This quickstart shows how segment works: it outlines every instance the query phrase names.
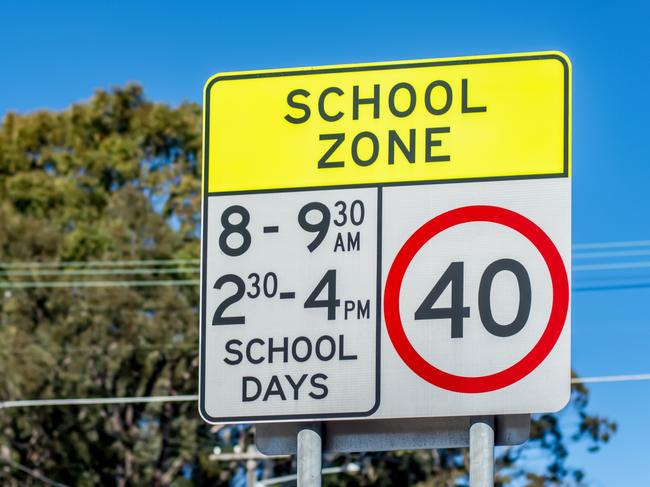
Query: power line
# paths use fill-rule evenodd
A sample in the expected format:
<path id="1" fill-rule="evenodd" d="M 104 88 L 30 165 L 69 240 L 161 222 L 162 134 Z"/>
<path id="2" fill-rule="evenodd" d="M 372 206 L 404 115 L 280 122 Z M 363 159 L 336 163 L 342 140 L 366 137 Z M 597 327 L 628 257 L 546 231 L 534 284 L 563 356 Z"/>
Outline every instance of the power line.
<path id="1" fill-rule="evenodd" d="M 168 396 L 142 396 L 120 397 L 88 398 L 52 399 L 0 401 L 0 409 L 16 408 L 21 407 L 65 406 L 86 405 L 99 405 L 122 404 L 145 403 L 176 402 L 198 401 L 198 395 L 184 395 Z"/>
<path id="2" fill-rule="evenodd" d="M 605 284 L 587 285 L 580 285 L 572 287 L 572 292 L 582 292 L 601 291 L 618 290 L 637 289 L 641 289 L 650 287 L 650 282 L 633 282 L 631 283 Z"/>
<path id="3" fill-rule="evenodd" d="M 607 270 L 630 269 L 650 268 L 650 261 L 641 261 L 637 262 L 612 263 L 604 264 L 590 264 L 573 266 L 572 269 L 574 271 L 592 271 Z"/>
<path id="4" fill-rule="evenodd" d="M 164 286 L 199 286 L 199 280 L 143 280 L 139 281 L 135 280 L 129 281 L 122 280 L 108 281 L 96 281 L 89 280 L 85 281 L 52 281 L 0 282 L 0 288 L 8 289 L 44 288 L 89 287 L 141 287 Z"/>
<path id="5" fill-rule="evenodd" d="M 131 266 L 146 266 L 169 265 L 200 264 L 200 259 L 158 259 L 136 260 L 115 260 L 108 259 L 104 260 L 82 261 L 64 261 L 60 262 L 44 261 L 8 262 L 0 262 L 0 267 L 7 268 L 25 268 L 32 267 L 53 268 L 64 267 L 62 268 L 75 267 L 108 267 Z"/>
<path id="6" fill-rule="evenodd" d="M 200 272 L 198 267 L 159 268 L 163 266 L 198 264 L 199 259 L 151 259 L 147 260 L 105 260 L 62 262 L 12 262 L 0 263 L 0 267 L 11 270 L 0 271 L 0 276 L 53 276 L 57 277 L 80 276 L 157 274 L 187 274 Z M 199 286 L 199 280 L 146 279 L 142 280 L 90 280 L 22 281 L 10 281 L 0 282 L 0 289 L 57 288 L 140 287 L 165 286 Z M 585 264 L 573 266 L 573 272 L 644 269 L 650 268 L 650 261 L 599 264 Z M 573 245 L 573 250 L 602 249 L 612 249 L 650 247 L 650 240 L 640 240 L 638 241 L 602 242 L 577 244 Z M 574 259 L 625 257 L 641 255 L 650 255 L 650 249 L 638 250 L 615 250 L 607 252 L 579 252 L 574 254 Z M 584 291 L 612 289 L 624 289 L 636 287 L 648 287 L 646 283 L 625 283 L 602 285 L 579 285 L 573 288 L 577 291 Z"/>
<path id="7" fill-rule="evenodd" d="M 158 345 L 145 345 L 119 344 L 120 348 L 124 349 L 141 351 L 150 350 L 191 350 L 196 349 L 198 354 L 198 337 L 196 343 L 177 342 L 179 343 L 165 343 Z M 95 345 L 79 347 L 70 347 L 57 345 L 53 346 L 49 345 L 41 347 L 47 349 L 47 351 L 55 351 L 69 353 L 75 353 L 92 352 L 103 353 L 110 352 L 109 347 L 115 343 L 113 342 L 106 345 Z M 9 347 L 11 348 L 0 347 L 0 353 L 15 355 L 19 355 L 26 354 L 31 352 L 22 348 Z"/>
<path id="8" fill-rule="evenodd" d="M 49 288 L 75 288 L 124 287 L 144 287 L 167 286 L 199 286 L 200 280 L 153 280 L 131 281 L 116 280 L 114 281 L 89 281 L 54 281 L 0 282 L 0 289 L 8 289 Z M 600 284 L 590 285 L 587 283 L 583 283 L 572 286 L 572 291 L 576 292 L 610 290 L 641 288 L 650 287 L 650 282 L 636 282 L 632 283 L 624 282 L 614 284 Z"/>
<path id="9" fill-rule="evenodd" d="M 29 468 L 19 463 L 13 461 L 7 458 L 2 457 L 0 460 L 4 462 L 10 466 L 46 484 L 55 487 L 68 487 L 67 485 L 53 480 L 47 477 L 35 470 Z"/>
<path id="10" fill-rule="evenodd" d="M 0 276 L 18 276 L 22 277 L 27 276 L 54 276 L 58 277 L 73 276 L 78 276 L 113 275 L 127 275 L 150 274 L 169 274 L 198 273 L 200 269 L 197 267 L 195 268 L 153 268 L 117 269 L 83 269 L 61 270 L 22 270 L 0 271 Z"/>
<path id="11" fill-rule="evenodd" d="M 616 375 L 609 376 L 589 377 L 584 377 L 572 378 L 571 381 L 573 383 L 597 383 L 618 382 L 643 381 L 650 380 L 650 373 L 645 374 Z"/>
<path id="12" fill-rule="evenodd" d="M 584 259 L 603 258 L 626 257 L 635 256 L 650 255 L 650 249 L 644 249 L 642 250 L 623 250 L 619 251 L 597 252 L 573 253 L 572 258 L 575 259 Z"/>
<path id="13" fill-rule="evenodd" d="M 124 287 L 144 287 L 167 286 L 199 286 L 200 280 L 117 280 L 97 281 L 93 280 L 79 281 L 62 281 L 25 281 L 9 282 L 11 281 L 0 282 L 0 289 L 18 289 L 41 288 L 75 288 Z M 587 282 L 572 285 L 572 291 L 589 291 L 608 290 L 650 287 L 650 281 L 636 281 L 631 283 L 626 281 L 618 283 L 601 284 L 603 280 L 595 280 L 597 284 L 591 285 Z M 641 268 L 637 266 L 627 268 Z"/>
<path id="14" fill-rule="evenodd" d="M 0 271 L 0 276 L 22 277 L 35 276 L 51 276 L 55 277 L 78 276 L 115 275 L 163 274 L 182 274 L 199 273 L 200 267 L 184 268 L 146 268 L 124 269 L 77 269 L 49 270 L 20 270 Z M 622 269 L 647 268 L 650 267 L 650 261 L 640 261 L 638 262 L 610 263 L 606 264 L 590 264 L 576 265 L 572 267 L 572 271 L 590 271 L 599 270 Z M 634 251 L 628 255 L 650 255 L 650 250 L 646 251 Z M 574 256 L 574 258 L 587 258 L 592 256 L 589 254 L 578 254 L 578 257 Z M 603 253 L 603 255 L 612 255 L 617 253 Z"/>
<path id="15" fill-rule="evenodd" d="M 198 401 L 198 395 L 180 395 L 176 396 L 142 396 L 120 397 L 88 398 L 54 399 L 22 400 L 4 401 L 0 402 L 0 409 L 27 407 L 60 406 L 91 405 L 127 404 L 136 403 L 182 402 L 191 402 Z M 608 376 L 584 377 L 571 378 L 571 383 L 577 384 L 582 383 L 597 383 L 620 382 L 643 381 L 650 380 L 650 373 L 643 374 L 616 375 Z"/>
<path id="16" fill-rule="evenodd" d="M 0 267 L 7 268 L 23 268 L 36 267 L 49 268 L 90 267 L 108 267 L 131 266 L 148 266 L 190 264 L 200 264 L 200 259 L 156 259 L 134 260 L 104 259 L 102 260 L 78 261 L 35 261 L 13 262 L 0 262 Z M 635 241 L 602 242 L 584 243 L 577 243 L 572 246 L 573 250 L 606 249 L 627 248 L 650 247 L 650 240 L 639 240 Z M 594 257 L 600 257 L 601 255 L 595 254 L 590 256 L 587 254 L 578 254 L 579 258 Z M 622 250 L 613 255 L 603 255 L 605 257 L 623 255 Z M 647 255 L 649 251 L 639 251 L 643 253 L 629 255 Z"/>
<path id="17" fill-rule="evenodd" d="M 650 240 L 639 240 L 637 241 L 629 241 L 607 242 L 588 243 L 576 244 L 572 246 L 573 250 L 601 249 L 618 248 L 642 247 L 646 247 L 650 246 Z"/>

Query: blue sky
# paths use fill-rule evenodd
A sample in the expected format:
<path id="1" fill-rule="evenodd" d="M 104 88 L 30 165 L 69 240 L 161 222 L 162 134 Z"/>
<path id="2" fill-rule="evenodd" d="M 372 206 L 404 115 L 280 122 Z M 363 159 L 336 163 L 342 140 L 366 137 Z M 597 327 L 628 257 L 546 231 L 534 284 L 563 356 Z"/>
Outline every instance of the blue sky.
<path id="1" fill-rule="evenodd" d="M 204 80 L 217 71 L 545 50 L 563 50 L 573 62 L 573 226 L 574 243 L 650 240 L 648 181 L 650 174 L 647 146 L 648 110 L 650 106 L 650 59 L 647 54 L 649 7 L 641 2 L 445 2 L 433 1 L 214 2 L 24 1 L 3 4 L 0 20 L 0 114 L 10 109 L 25 113 L 40 108 L 60 109 L 90 96 L 95 89 L 132 81 L 142 82 L 149 98 L 174 104 L 186 99 L 200 102 Z M 650 372 L 650 321 L 647 310 L 650 288 L 580 292 L 573 295 L 573 365 L 584 376 Z M 644 419 L 650 399 L 650 382 L 594 384 L 592 409 L 617 419 L 621 428 L 611 444 L 595 455 L 574 451 L 573 464 L 584 465 L 594 485 L 637 485 L 648 479 L 644 473 L 650 427 Z M 620 273 L 588 273 L 588 279 L 619 277 Z M 650 282 L 650 269 L 645 270 L 646 282 Z M 644 278 L 643 270 L 634 275 Z"/>

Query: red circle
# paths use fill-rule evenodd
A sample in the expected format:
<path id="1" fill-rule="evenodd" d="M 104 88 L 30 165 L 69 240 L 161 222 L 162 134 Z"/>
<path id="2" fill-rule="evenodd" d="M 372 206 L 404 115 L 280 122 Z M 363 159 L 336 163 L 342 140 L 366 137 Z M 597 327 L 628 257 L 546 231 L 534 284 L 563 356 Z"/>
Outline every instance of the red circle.
<path id="1" fill-rule="evenodd" d="M 453 209 L 433 218 L 420 227 L 405 243 L 398 253 L 389 271 L 385 288 L 384 311 L 388 334 L 396 350 L 404 362 L 423 379 L 436 386 L 450 391 L 468 393 L 483 393 L 506 387 L 522 379 L 536 368 L 547 356 L 553 348 L 563 329 L 568 309 L 569 297 L 568 279 L 562 258 L 552 241 L 540 227 L 519 213 L 503 208 L 484 205 L 476 205 Z M 400 291 L 405 273 L 417 252 L 432 238 L 443 231 L 455 225 L 479 221 L 500 224 L 519 232 L 535 246 L 542 256 L 550 272 L 553 291 L 553 299 L 549 320 L 543 333 L 539 340 L 529 353 L 513 365 L 499 372 L 490 375 L 471 377 L 451 374 L 435 367 L 428 362 L 415 350 L 405 333 L 399 310 Z"/>

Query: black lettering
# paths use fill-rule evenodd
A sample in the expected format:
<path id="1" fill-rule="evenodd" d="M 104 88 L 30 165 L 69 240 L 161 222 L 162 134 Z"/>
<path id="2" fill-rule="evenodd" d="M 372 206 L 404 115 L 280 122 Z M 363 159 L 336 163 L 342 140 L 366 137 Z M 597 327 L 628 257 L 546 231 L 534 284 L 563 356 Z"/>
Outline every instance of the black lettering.
<path id="1" fill-rule="evenodd" d="M 452 90 L 450 85 L 446 81 L 442 80 L 436 80 L 428 85 L 425 91 L 425 105 L 427 109 L 431 114 L 436 115 L 441 115 L 445 113 L 450 109 L 452 102 Z M 432 93 L 434 89 L 439 86 L 445 89 L 446 97 L 445 104 L 440 108 L 435 108 L 432 103 L 431 98 Z"/>
<path id="2" fill-rule="evenodd" d="M 242 353 L 238 350 L 233 348 L 233 346 L 241 346 L 242 342 L 237 339 L 231 339 L 225 343 L 225 348 L 227 352 L 235 355 L 237 357 L 234 359 L 227 358 L 229 357 L 224 358 L 224 362 L 230 365 L 236 365 L 242 362 L 243 357 Z"/>
<path id="3" fill-rule="evenodd" d="M 291 91 L 287 97 L 287 103 L 290 107 L 302 110 L 304 112 L 303 115 L 299 117 L 295 117 L 289 114 L 285 115 L 285 119 L 291 123 L 296 124 L 304 123 L 309 119 L 311 111 L 308 105 L 296 101 L 293 99 L 297 96 L 302 96 L 307 97 L 311 94 L 307 90 L 301 89 L 297 89 L 292 91 Z"/>
<path id="4" fill-rule="evenodd" d="M 298 362 L 303 362 L 307 361 L 310 357 L 312 352 L 312 348 L 311 341 L 307 337 L 303 336 L 299 336 L 293 341 L 292 348 L 292 355 L 294 359 Z M 303 341 L 306 345 L 306 353 L 302 356 L 298 355 L 298 344 Z"/>
<path id="5" fill-rule="evenodd" d="M 255 344 L 264 345 L 264 340 L 257 338 L 255 338 L 250 340 L 247 344 L 246 349 L 246 356 L 248 361 L 253 364 L 258 364 L 264 361 L 263 355 L 258 358 L 254 358 L 251 353 L 252 346 Z"/>
<path id="6" fill-rule="evenodd" d="M 397 145 L 404 156 L 409 163 L 415 163 L 415 157 L 416 129 L 409 129 L 409 145 L 408 149 L 395 130 L 389 130 L 388 135 L 389 140 L 388 157 L 388 164 L 394 164 L 395 158 L 395 145 Z"/>
<path id="7" fill-rule="evenodd" d="M 363 318 L 370 319 L 370 300 L 366 300 L 365 304 L 360 301 L 357 301 L 357 319 L 361 319 Z"/>
<path id="8" fill-rule="evenodd" d="M 426 149 L 425 155 L 426 157 L 425 162 L 441 162 L 450 161 L 450 156 L 448 155 L 433 156 L 431 149 L 434 147 L 439 147 L 442 145 L 442 141 L 438 139 L 432 139 L 432 134 L 446 133 L 450 133 L 450 127 L 437 127 L 433 128 L 427 128 L 426 131 L 425 143 Z"/>
<path id="9" fill-rule="evenodd" d="M 499 259 L 488 266 L 481 278 L 479 288 L 479 310 L 481 321 L 488 332 L 498 337 L 509 337 L 514 335 L 523 329 L 528 320 L 531 308 L 532 296 L 530 279 L 528 273 L 523 265 L 518 261 L 511 259 Z M 493 281 L 496 275 L 503 271 L 509 271 L 515 276 L 519 289 L 519 304 L 517 314 L 511 323 L 505 325 L 497 323 L 493 317 L 491 303 L 491 290 Z"/>
<path id="10" fill-rule="evenodd" d="M 414 111 L 416 104 L 416 92 L 413 86 L 406 82 L 402 82 L 395 85 L 390 91 L 388 101 L 389 108 L 392 114 L 398 117 L 405 117 L 409 115 Z M 408 106 L 406 110 L 402 111 L 398 110 L 395 104 L 395 97 L 399 89 L 406 89 L 409 93 L 410 97 L 410 101 Z"/>
<path id="11" fill-rule="evenodd" d="M 288 354 L 289 350 L 288 341 L 288 337 L 283 337 L 283 345 L 279 347 L 273 347 L 273 338 L 269 338 L 268 344 L 268 362 L 273 364 L 273 354 L 276 352 L 282 352 L 283 356 L 283 362 L 286 363 L 288 362 Z"/>
<path id="12" fill-rule="evenodd" d="M 344 161 L 328 161 L 329 157 L 333 155 L 333 154 L 345 139 L 345 133 L 337 133 L 335 134 L 322 134 L 319 136 L 319 140 L 333 140 L 335 141 L 329 149 L 325 153 L 318 162 L 318 168 L 325 168 L 344 167 Z"/>
<path id="13" fill-rule="evenodd" d="M 357 355 L 345 355 L 344 346 L 344 335 L 340 334 L 342 335 L 339 335 L 339 360 L 343 361 L 346 360 L 357 360 Z"/>
<path id="14" fill-rule="evenodd" d="M 480 106 L 470 107 L 468 103 L 468 80 L 464 78 L 462 81 L 462 113 L 468 113 L 487 112 L 487 106 Z"/>
<path id="15" fill-rule="evenodd" d="M 360 232 L 356 232 L 353 236 L 352 232 L 348 232 L 348 246 L 347 250 L 350 251 L 357 250 L 355 251 L 360 251 Z"/>
<path id="16" fill-rule="evenodd" d="M 342 233 L 338 233 L 334 248 L 334 252 L 341 251 L 345 251 L 344 240 L 343 242 Z"/>
<path id="17" fill-rule="evenodd" d="M 267 401 L 270 396 L 275 395 L 280 396 L 283 401 L 287 399 L 282 389 L 279 378 L 274 375 L 271 379 L 262 400 Z"/>
<path id="18" fill-rule="evenodd" d="M 363 104 L 373 104 L 373 118 L 379 118 L 379 84 L 375 84 L 373 87 L 373 96 L 370 98 L 359 98 L 359 86 L 353 86 L 353 119 L 358 121 L 359 117 L 359 106 Z"/>
<path id="19" fill-rule="evenodd" d="M 319 113 L 322 119 L 329 122 L 333 122 L 338 120 L 343 117 L 343 113 L 341 110 L 334 115 L 330 115 L 326 112 L 325 107 L 325 99 L 328 95 L 332 93 L 342 96 L 344 92 L 340 88 L 336 87 L 329 87 L 324 90 L 319 97 L 318 106 Z"/>
<path id="20" fill-rule="evenodd" d="M 355 302 L 352 300 L 346 300 L 344 304 L 344 314 L 346 320 L 347 318 L 349 313 L 355 309 Z"/>
<path id="21" fill-rule="evenodd" d="M 315 348 L 315 352 L 317 357 L 322 361 L 327 361 L 331 360 L 334 356 L 336 352 L 336 343 L 333 337 L 327 335 L 323 335 L 316 341 Z M 323 354 L 321 348 L 321 344 L 325 341 L 330 342 L 330 350 L 327 355 Z"/>
<path id="22" fill-rule="evenodd" d="M 316 382 L 317 379 L 322 379 L 323 381 L 327 380 L 328 376 L 321 373 L 317 373 L 312 376 L 310 380 L 312 387 L 319 389 L 322 391 L 320 394 L 316 394 L 310 391 L 309 396 L 315 399 L 322 399 L 326 397 L 328 393 L 328 389 L 326 385 L 321 383 Z"/>
<path id="23" fill-rule="evenodd" d="M 376 160 L 378 156 L 379 152 L 379 143 L 377 137 L 372 133 L 367 131 L 363 131 L 356 135 L 353 140 L 351 150 L 352 157 L 355 163 L 359 165 L 364 167 L 373 164 Z M 372 143 L 372 152 L 369 158 L 364 160 L 359 157 L 358 150 L 358 143 L 364 138 L 368 138 Z"/>
<path id="24" fill-rule="evenodd" d="M 291 376 L 287 374 L 285 377 L 293 389 L 294 393 L 294 400 L 298 400 L 299 398 L 299 390 L 301 386 L 308 376 L 308 374 L 303 374 L 297 383 L 294 383 L 294 382 Z"/>
<path id="25" fill-rule="evenodd" d="M 449 319 L 451 322 L 451 338 L 463 338 L 463 325 L 464 319 L 470 317 L 470 308 L 464 305 L 464 262 L 460 261 L 451 263 L 440 278 L 435 284 L 415 312 L 414 316 L 415 320 L 432 320 Z M 433 307 L 449 286 L 450 286 L 451 296 L 451 306 L 445 307 Z"/>
<path id="26" fill-rule="evenodd" d="M 242 392 L 242 402 L 247 402 L 254 401 L 259 398 L 262 389 L 260 381 L 256 377 L 244 376 L 242 384 L 243 385 Z M 248 383 L 251 382 L 255 384 L 257 388 L 256 394 L 250 395 L 248 393 Z"/>

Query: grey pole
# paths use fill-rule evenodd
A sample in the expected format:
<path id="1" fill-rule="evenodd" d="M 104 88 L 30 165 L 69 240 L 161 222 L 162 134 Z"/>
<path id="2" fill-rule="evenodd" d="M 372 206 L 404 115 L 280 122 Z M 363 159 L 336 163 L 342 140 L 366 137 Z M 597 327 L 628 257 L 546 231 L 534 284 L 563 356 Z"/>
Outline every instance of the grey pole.
<path id="1" fill-rule="evenodd" d="M 246 487 L 255 487 L 257 480 L 256 473 L 257 465 L 257 461 L 253 458 L 249 458 L 246 462 L 247 478 Z M 252 444 L 247 447 L 247 452 L 251 457 L 257 453 L 256 447 Z"/>
<path id="2" fill-rule="evenodd" d="M 321 487 L 322 463 L 322 428 L 321 423 L 309 423 L 300 425 L 297 437 L 297 483 L 298 487 Z"/>
<path id="3" fill-rule="evenodd" d="M 469 475 L 470 483 L 470 487 L 494 487 L 494 416 L 481 416 L 479 417 L 473 417 L 470 422 L 470 471 Z"/>

